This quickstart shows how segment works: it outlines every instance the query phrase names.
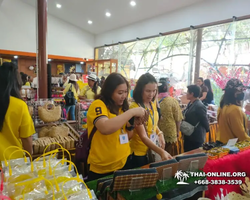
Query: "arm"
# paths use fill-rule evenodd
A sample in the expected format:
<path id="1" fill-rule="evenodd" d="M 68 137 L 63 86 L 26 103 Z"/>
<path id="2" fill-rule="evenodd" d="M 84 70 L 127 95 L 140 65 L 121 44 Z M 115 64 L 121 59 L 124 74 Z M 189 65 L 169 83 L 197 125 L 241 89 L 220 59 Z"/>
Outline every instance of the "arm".
<path id="1" fill-rule="evenodd" d="M 206 99 L 207 93 L 208 92 L 203 92 L 202 95 L 203 96 L 199 99 L 202 101 Z"/>
<path id="2" fill-rule="evenodd" d="M 86 91 L 86 87 L 83 87 L 81 91 L 80 92 L 79 96 L 78 97 L 79 99 L 84 100 L 87 98 L 85 97 Z"/>
<path id="3" fill-rule="evenodd" d="M 21 124 L 19 128 L 19 136 L 22 142 L 23 149 L 27 151 L 31 154 L 33 153 L 32 144 L 32 136 L 35 132 L 35 130 L 34 126 L 33 121 L 29 113 L 27 105 L 25 103 L 24 108 L 22 114 L 22 119 Z"/>
<path id="4" fill-rule="evenodd" d="M 179 104 L 177 100 L 176 99 L 173 105 L 173 115 L 175 120 L 176 126 L 177 138 L 179 138 L 180 128 L 181 122 L 183 119 L 182 112 Z"/>
<path id="5" fill-rule="evenodd" d="M 243 120 L 245 119 L 244 115 L 240 109 L 241 109 L 240 107 L 233 110 L 233 111 L 228 114 L 228 123 L 230 126 L 231 130 L 233 133 L 235 137 L 239 139 L 239 141 L 242 141 L 246 139 L 249 139 L 249 136 L 247 135 L 245 127 L 244 122 Z"/>
<path id="6" fill-rule="evenodd" d="M 136 130 L 143 143 L 149 148 L 154 151 L 160 155 L 162 155 L 164 151 L 163 149 L 154 144 L 147 135 L 147 132 L 146 134 L 145 129 L 143 125 L 142 125 L 135 127 Z"/>
<path id="7" fill-rule="evenodd" d="M 210 128 L 209 123 L 207 116 L 207 110 L 205 106 L 203 105 L 201 106 L 200 106 L 197 108 L 196 109 L 198 119 L 200 119 L 200 123 L 206 130 L 206 132 L 209 132 Z"/>
<path id="8" fill-rule="evenodd" d="M 32 136 L 31 136 L 27 138 L 21 138 L 23 149 L 27 151 L 32 155 L 33 154 L 32 141 Z"/>
<path id="9" fill-rule="evenodd" d="M 163 133 L 159 128 L 157 125 L 156 132 L 157 136 L 158 134 L 160 144 L 162 149 L 165 149 L 165 144 L 166 146 L 165 139 Z"/>
<path id="10" fill-rule="evenodd" d="M 181 121 L 177 121 L 179 122 L 176 122 L 176 128 L 177 134 L 177 138 L 179 138 L 180 129 Z"/>
<path id="11" fill-rule="evenodd" d="M 122 114 L 110 119 L 108 117 L 97 119 L 97 121 L 95 123 L 96 128 L 103 134 L 106 135 L 112 134 L 118 130 L 126 124 L 132 117 L 137 116 L 144 116 L 145 112 L 146 111 L 142 108 L 133 108 L 135 109 L 131 109 Z"/>

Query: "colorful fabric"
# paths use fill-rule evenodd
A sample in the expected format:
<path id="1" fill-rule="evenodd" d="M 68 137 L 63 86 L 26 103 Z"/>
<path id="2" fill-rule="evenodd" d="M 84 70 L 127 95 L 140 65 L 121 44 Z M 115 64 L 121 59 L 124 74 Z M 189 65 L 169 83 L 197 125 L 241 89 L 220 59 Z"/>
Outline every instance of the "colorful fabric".
<path id="1" fill-rule="evenodd" d="M 240 80 L 236 79 L 231 79 L 227 82 L 226 86 L 224 90 L 231 89 L 235 89 L 239 91 L 244 91 L 246 88 Z"/>
<path id="2" fill-rule="evenodd" d="M 183 117 L 182 114 L 181 109 L 178 102 L 175 98 L 171 97 L 166 97 L 160 104 L 160 106 L 162 117 L 160 121 L 159 122 L 159 129 L 164 132 L 164 136 L 166 143 L 173 143 L 177 142 L 177 133 L 176 122 L 178 122 L 182 121 Z"/>

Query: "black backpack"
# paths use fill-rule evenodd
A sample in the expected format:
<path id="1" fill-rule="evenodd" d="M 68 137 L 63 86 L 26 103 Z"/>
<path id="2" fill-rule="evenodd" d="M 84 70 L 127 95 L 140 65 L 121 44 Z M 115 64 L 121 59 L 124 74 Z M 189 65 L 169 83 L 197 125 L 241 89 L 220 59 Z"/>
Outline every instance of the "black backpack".
<path id="1" fill-rule="evenodd" d="M 64 97 L 66 105 L 67 106 L 71 106 L 76 104 L 76 100 L 74 96 L 74 93 L 72 91 L 72 83 L 68 91 L 65 95 Z"/>

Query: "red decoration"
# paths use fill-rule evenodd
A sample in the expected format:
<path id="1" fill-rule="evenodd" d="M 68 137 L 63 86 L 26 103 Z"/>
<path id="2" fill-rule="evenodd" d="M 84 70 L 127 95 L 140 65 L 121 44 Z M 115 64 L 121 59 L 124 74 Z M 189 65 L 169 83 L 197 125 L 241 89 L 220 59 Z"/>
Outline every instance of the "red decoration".
<path id="1" fill-rule="evenodd" d="M 237 154 L 232 154 L 216 160 L 208 160 L 203 170 L 207 173 L 208 172 L 229 172 L 232 174 L 236 172 L 245 172 L 248 177 L 250 177 L 250 170 L 249 166 L 250 154 L 250 150 L 246 150 Z M 226 190 L 228 194 L 229 193 L 234 191 L 241 194 L 241 190 L 239 186 L 240 185 L 208 185 L 208 189 L 206 192 L 206 197 L 213 199 L 217 194 L 221 194 L 220 188 L 222 188 L 225 196 L 226 194 Z M 245 181 L 245 177 L 210 177 L 206 178 L 210 181 L 213 180 L 240 180 Z"/>

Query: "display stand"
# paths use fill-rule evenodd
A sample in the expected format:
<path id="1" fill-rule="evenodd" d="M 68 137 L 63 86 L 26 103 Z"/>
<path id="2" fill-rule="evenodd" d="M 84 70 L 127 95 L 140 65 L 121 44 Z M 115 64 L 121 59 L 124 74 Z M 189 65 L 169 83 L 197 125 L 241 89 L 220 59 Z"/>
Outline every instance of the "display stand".
<path id="1" fill-rule="evenodd" d="M 144 178 L 142 177 L 136 177 L 134 178 L 133 179 L 132 177 L 131 182 L 129 190 L 131 194 L 131 195 L 135 192 L 136 192 L 140 191 L 143 185 L 143 182 Z"/>
<path id="2" fill-rule="evenodd" d="M 195 160 L 191 161 L 189 168 L 189 171 L 193 172 L 198 170 L 199 168 L 199 160 Z"/>
<path id="3" fill-rule="evenodd" d="M 166 167 L 168 168 L 164 168 L 162 171 L 162 177 L 161 175 L 160 180 L 163 184 L 164 185 L 166 181 L 172 178 L 172 170 L 173 172 L 172 167 Z"/>

